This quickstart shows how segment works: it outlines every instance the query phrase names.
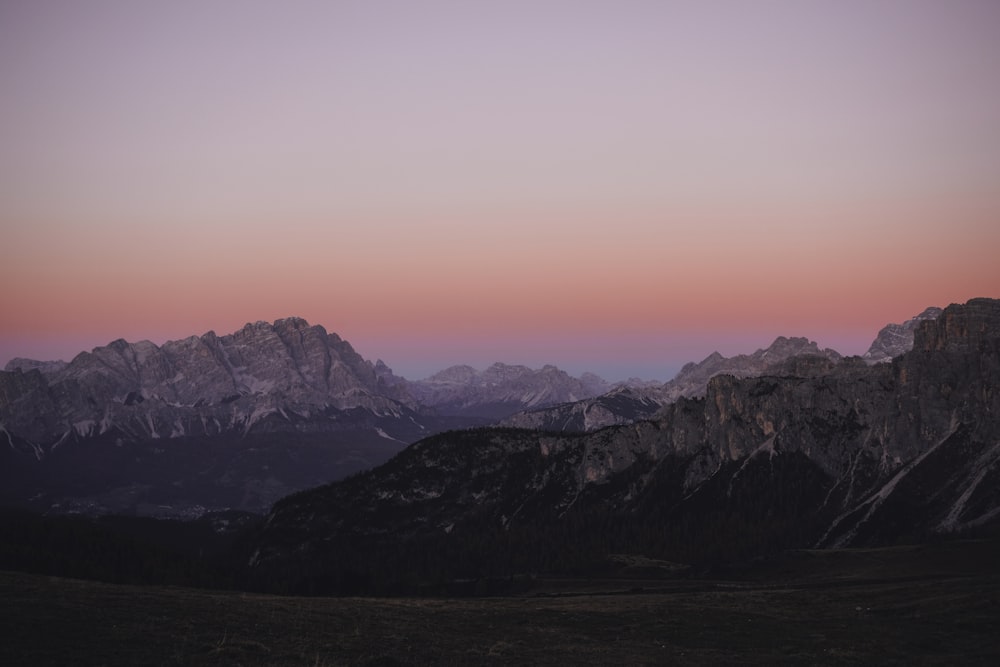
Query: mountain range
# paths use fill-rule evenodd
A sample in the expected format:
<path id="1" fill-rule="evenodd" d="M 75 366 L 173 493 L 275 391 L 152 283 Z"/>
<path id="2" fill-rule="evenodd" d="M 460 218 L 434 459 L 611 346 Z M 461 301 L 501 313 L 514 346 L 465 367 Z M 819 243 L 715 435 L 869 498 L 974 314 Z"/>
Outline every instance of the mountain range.
<path id="1" fill-rule="evenodd" d="M 501 425 L 552 431 L 590 431 L 617 424 L 626 424 L 653 417 L 664 407 L 683 397 L 688 398 L 705 395 L 710 378 L 720 374 L 731 374 L 741 378 L 790 371 L 801 373 L 828 371 L 843 356 L 831 349 L 820 349 L 816 343 L 804 338 L 788 338 L 780 336 L 768 347 L 749 354 L 726 357 L 716 351 L 698 363 L 691 362 L 683 366 L 676 377 L 662 385 L 620 386 L 605 394 L 571 403 L 520 412 L 503 420 Z"/>
<path id="2" fill-rule="evenodd" d="M 211 332 L 158 346 L 148 341 L 132 343 L 120 340 L 78 355 L 70 362 L 15 359 L 0 374 L 0 440 L 9 445 L 0 451 L 0 500 L 51 512 L 132 513 L 160 516 L 196 516 L 209 509 L 235 508 L 260 512 L 290 493 L 329 482 L 380 464 L 412 443 L 439 432 L 495 423 L 552 431 L 585 431 L 657 417 L 678 399 L 704 395 L 712 377 L 721 373 L 744 377 L 773 373 L 824 374 L 840 361 L 840 355 L 803 338 L 779 338 L 768 348 L 730 358 L 714 353 L 701 362 L 688 364 L 667 384 L 634 381 L 613 385 L 590 373 L 576 379 L 552 365 L 537 369 L 498 363 L 482 371 L 457 365 L 418 382 L 399 377 L 381 361 L 365 361 L 343 338 L 296 317 L 270 322 L 255 322 L 223 337 Z M 916 323 L 934 316 L 930 309 L 907 323 L 884 327 L 864 358 L 870 363 L 911 347 Z"/>
<path id="3" fill-rule="evenodd" d="M 1000 518 L 1000 300 L 975 299 L 913 325 L 912 349 L 885 363 L 820 355 L 782 364 L 780 372 L 744 377 L 721 373 L 709 379 L 703 396 L 677 398 L 649 420 L 582 433 L 549 433 L 520 429 L 486 428 L 439 434 L 415 443 L 382 466 L 340 482 L 285 498 L 274 506 L 246 554 L 253 580 L 261 588 L 300 592 L 390 592 L 464 579 L 506 586 L 534 572 L 602 572 L 639 559 L 665 575 L 685 567 L 749 561 L 786 549 L 887 545 L 999 528 Z"/>
<path id="4" fill-rule="evenodd" d="M 148 341 L 130 343 L 121 339 L 77 356 L 69 363 L 13 359 L 0 374 L 0 438 L 6 441 L 0 496 L 10 503 L 25 504 L 45 511 L 195 516 L 208 509 L 236 508 L 262 512 L 283 495 L 334 480 L 381 463 L 410 443 L 439 431 L 486 424 L 519 411 L 594 396 L 610 386 L 595 375 L 576 379 L 551 365 L 538 370 L 498 363 L 481 372 L 469 367 L 452 367 L 420 382 L 397 377 L 382 361 L 365 361 L 343 338 L 296 317 L 270 322 L 255 322 L 223 337 L 211 332 L 158 346 Z"/>

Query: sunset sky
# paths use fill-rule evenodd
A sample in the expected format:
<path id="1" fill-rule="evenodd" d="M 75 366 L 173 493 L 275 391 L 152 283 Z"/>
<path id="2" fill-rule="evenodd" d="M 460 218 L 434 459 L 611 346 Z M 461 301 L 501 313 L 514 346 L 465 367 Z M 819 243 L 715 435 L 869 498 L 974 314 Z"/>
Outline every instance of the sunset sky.
<path id="1" fill-rule="evenodd" d="M 881 325 L 977 296 L 1000 297 L 1000 1 L 940 1 L 477 1 L 2 0 L 0 15 L 0 368 L 13 356 L 63 360 L 119 337 L 160 342 L 213 330 L 222 335 L 253 321 L 298 315 L 348 339 L 361 354 L 415 380 L 454 363 L 552 363 L 576 374 L 589 369 L 613 381 L 631 376 L 667 380 L 687 361 L 754 351 L 779 335 L 805 336 L 847 354 L 863 354 Z"/>

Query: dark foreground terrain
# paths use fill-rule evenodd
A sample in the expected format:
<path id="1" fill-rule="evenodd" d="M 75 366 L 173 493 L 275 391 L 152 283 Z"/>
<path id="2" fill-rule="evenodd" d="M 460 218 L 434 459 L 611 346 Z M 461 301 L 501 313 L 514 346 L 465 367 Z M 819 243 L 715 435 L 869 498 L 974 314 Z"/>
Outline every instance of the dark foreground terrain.
<path id="1" fill-rule="evenodd" d="M 751 568 L 713 573 L 712 579 L 673 579 L 537 580 L 533 591 L 514 597 L 444 599 L 358 598 L 297 598 L 167 587 L 136 587 L 0 571 L 0 665 L 210 665 L 689 664 L 999 664 L 1000 650 L 1000 543 L 992 539 L 881 549 L 794 552 Z"/>

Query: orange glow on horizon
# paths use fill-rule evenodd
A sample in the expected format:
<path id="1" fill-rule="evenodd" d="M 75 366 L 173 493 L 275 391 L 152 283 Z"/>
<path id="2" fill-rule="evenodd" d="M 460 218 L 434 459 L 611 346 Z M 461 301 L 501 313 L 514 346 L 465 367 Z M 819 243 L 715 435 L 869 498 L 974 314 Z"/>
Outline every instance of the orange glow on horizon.
<path id="1" fill-rule="evenodd" d="M 0 155 L 0 366 L 15 355 L 65 356 L 119 337 L 162 341 L 296 315 L 341 334 L 368 355 L 492 357 L 597 360 L 601 354 L 684 363 L 719 346 L 765 345 L 777 335 L 829 336 L 861 349 L 881 327 L 937 305 L 1000 294 L 1000 132 L 1000 4 L 919 3 L 901 22 L 895 8 L 788 2 L 768 9 L 745 3 L 634 3 L 627 12 L 609 3 L 583 3 L 568 23 L 558 3 L 425 3 L 385 13 L 364 3 L 309 3 L 292 13 L 278 4 L 219 1 L 193 15 L 189 3 L 113 3 L 99 12 L 51 11 L 38 3 L 20 3 L 0 21 L 0 85 L 5 92 Z"/>

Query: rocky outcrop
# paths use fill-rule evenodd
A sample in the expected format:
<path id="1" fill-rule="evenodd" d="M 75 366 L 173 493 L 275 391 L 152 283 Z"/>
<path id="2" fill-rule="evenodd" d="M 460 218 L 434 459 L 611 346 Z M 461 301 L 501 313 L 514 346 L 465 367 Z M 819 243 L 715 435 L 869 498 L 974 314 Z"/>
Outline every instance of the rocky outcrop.
<path id="1" fill-rule="evenodd" d="M 942 309 L 937 307 L 929 307 L 915 317 L 900 324 L 891 323 L 882 328 L 866 353 L 861 357 L 868 363 L 872 364 L 886 362 L 912 349 L 915 330 L 921 322 L 938 318 L 942 314 Z"/>
<path id="2" fill-rule="evenodd" d="M 574 435 L 498 429 L 439 435 L 412 446 L 385 465 L 356 478 L 282 501 L 274 507 L 251 562 L 254 569 L 269 576 L 293 563 L 298 576 L 331 575 L 339 558 L 364 563 L 366 551 L 406 553 L 410 562 L 421 562 L 424 549 L 472 550 L 487 571 L 545 566 L 527 553 L 557 551 L 563 543 L 597 558 L 611 549 L 669 560 L 737 559 L 758 556 L 779 548 L 884 544 L 922 539 L 934 533 L 970 530 L 1000 522 L 1000 300 L 978 299 L 946 308 L 937 320 L 924 320 L 915 330 L 913 349 L 889 363 L 870 366 L 859 359 L 783 363 L 781 373 L 741 378 L 726 374 L 711 377 L 703 398 L 681 398 L 665 407 L 655 420 Z"/>

